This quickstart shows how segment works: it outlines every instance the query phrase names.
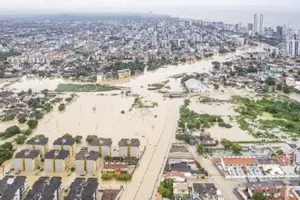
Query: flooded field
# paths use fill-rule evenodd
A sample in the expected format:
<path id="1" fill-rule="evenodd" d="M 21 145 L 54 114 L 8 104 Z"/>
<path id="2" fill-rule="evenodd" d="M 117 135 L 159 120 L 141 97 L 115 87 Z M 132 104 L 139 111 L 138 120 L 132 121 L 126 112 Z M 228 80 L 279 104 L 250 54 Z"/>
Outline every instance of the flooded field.
<path id="1" fill-rule="evenodd" d="M 108 185 L 123 184 L 125 189 L 122 200 L 134 200 L 153 199 L 156 191 L 155 187 L 160 180 L 163 167 L 171 142 L 175 140 L 175 133 L 179 112 L 179 108 L 183 103 L 183 99 L 164 99 L 162 94 L 147 90 L 148 84 L 159 83 L 169 79 L 170 91 L 181 91 L 180 80 L 170 79 L 169 77 L 180 73 L 199 72 L 197 73 L 206 72 L 212 68 L 211 62 L 214 60 L 224 61 L 235 54 L 228 54 L 225 56 L 216 56 L 214 59 L 206 60 L 189 65 L 171 66 L 159 69 L 154 72 L 147 72 L 141 76 L 135 77 L 130 80 L 109 83 L 131 88 L 132 93 L 140 95 L 145 101 L 149 101 L 157 103 L 157 107 L 145 109 L 135 108 L 131 109 L 132 105 L 134 101 L 134 97 L 127 97 L 121 94 L 121 91 L 108 92 L 103 95 L 99 95 L 99 93 L 80 93 L 77 99 L 73 102 L 66 106 L 66 111 L 60 112 L 56 108 L 41 120 L 34 134 L 43 134 L 49 138 L 49 144 L 62 135 L 68 133 L 74 136 L 81 135 L 85 139 L 87 135 L 96 135 L 100 137 L 108 137 L 113 139 L 113 146 L 117 146 L 119 139 L 124 138 L 139 138 L 143 147 L 147 147 L 139 165 L 134 173 L 132 181 L 125 183 L 108 181 L 100 183 L 102 185 Z M 35 91 L 40 91 L 44 89 L 55 90 L 58 84 L 66 81 L 59 79 L 29 80 L 24 79 L 19 82 L 12 84 L 10 88 L 18 90 L 27 90 L 31 88 Z M 253 140 L 253 138 L 246 133 L 242 132 L 236 125 L 231 129 L 226 129 L 215 127 L 209 130 L 215 139 L 227 138 L 231 140 Z M 193 102 L 191 106 L 195 111 L 205 113 L 223 115 L 225 116 L 235 114 L 231 105 L 202 105 L 199 103 Z M 211 93 L 211 97 L 230 98 L 235 91 L 228 90 L 224 95 L 216 92 Z M 14 123 L 2 123 L 0 127 L 1 132 L 9 125 Z M 241 54 L 240 50 L 236 54 Z M 116 95 L 112 93 L 119 93 Z"/>

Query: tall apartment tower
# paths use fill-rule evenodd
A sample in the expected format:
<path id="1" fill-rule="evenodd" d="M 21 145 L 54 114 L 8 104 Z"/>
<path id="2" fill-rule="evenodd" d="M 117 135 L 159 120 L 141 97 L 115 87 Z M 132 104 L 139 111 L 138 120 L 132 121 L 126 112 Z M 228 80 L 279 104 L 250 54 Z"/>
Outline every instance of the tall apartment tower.
<path id="1" fill-rule="evenodd" d="M 260 21 L 259 32 L 262 36 L 264 33 L 264 20 L 263 22 L 264 18 L 263 14 L 260 15 Z"/>
<path id="2" fill-rule="evenodd" d="M 254 17 L 254 22 L 253 33 L 256 34 L 257 32 L 257 14 L 255 14 Z"/>

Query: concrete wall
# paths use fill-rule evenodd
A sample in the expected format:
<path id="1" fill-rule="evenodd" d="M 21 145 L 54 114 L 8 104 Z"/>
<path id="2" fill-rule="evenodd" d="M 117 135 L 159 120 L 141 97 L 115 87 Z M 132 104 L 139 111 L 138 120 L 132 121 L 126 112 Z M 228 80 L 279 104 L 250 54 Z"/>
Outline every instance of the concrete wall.
<path id="1" fill-rule="evenodd" d="M 31 172 L 35 170 L 36 168 L 36 160 L 34 159 L 25 159 L 25 171 L 27 172 Z"/>
<path id="2" fill-rule="evenodd" d="M 97 161 L 89 160 L 85 161 L 87 162 L 87 172 L 90 173 L 95 173 L 97 169 Z"/>
<path id="3" fill-rule="evenodd" d="M 54 170 L 53 165 L 53 161 L 54 163 L 53 159 L 45 159 L 44 162 L 44 168 L 45 172 L 53 172 Z"/>
<path id="4" fill-rule="evenodd" d="M 102 146 L 101 148 L 101 152 L 102 156 L 101 154 L 102 157 L 108 156 L 111 156 L 111 147 L 106 146 Z"/>
<path id="5" fill-rule="evenodd" d="M 85 172 L 84 167 L 84 160 L 76 160 L 75 163 L 75 169 L 76 173 L 84 173 Z"/>
<path id="6" fill-rule="evenodd" d="M 121 146 L 123 147 L 119 147 L 119 156 L 122 157 L 126 157 L 127 155 L 127 147 L 125 146 L 126 147 Z"/>
<path id="7" fill-rule="evenodd" d="M 90 149 L 92 151 L 99 152 L 99 147 L 97 146 L 91 146 Z"/>
<path id="8" fill-rule="evenodd" d="M 131 147 L 130 150 L 130 156 L 133 157 L 139 158 L 140 155 L 138 154 L 140 154 L 139 149 L 138 147 Z"/>
<path id="9" fill-rule="evenodd" d="M 53 149 L 56 150 L 62 150 L 62 146 L 60 145 L 53 145 Z"/>
<path id="10" fill-rule="evenodd" d="M 56 159 L 55 162 L 55 172 L 61 173 L 65 171 L 65 169 L 66 165 L 65 160 L 60 159 Z"/>
<path id="11" fill-rule="evenodd" d="M 38 150 L 40 150 L 41 155 L 44 156 L 47 151 L 47 147 L 42 145 L 35 145 L 35 149 Z"/>
<path id="12" fill-rule="evenodd" d="M 23 160 L 24 159 L 16 158 L 14 160 L 14 167 L 15 171 L 23 171 L 24 170 L 23 167 Z"/>

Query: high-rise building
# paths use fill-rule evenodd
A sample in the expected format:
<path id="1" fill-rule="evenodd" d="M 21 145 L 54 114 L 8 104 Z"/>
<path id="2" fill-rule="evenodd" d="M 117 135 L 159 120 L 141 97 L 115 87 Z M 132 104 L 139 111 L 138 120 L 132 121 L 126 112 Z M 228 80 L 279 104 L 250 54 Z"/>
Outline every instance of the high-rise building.
<path id="1" fill-rule="evenodd" d="M 255 35 L 257 32 L 257 14 L 255 14 L 254 17 L 254 24 L 253 31 Z"/>
<path id="2" fill-rule="evenodd" d="M 296 40 L 295 39 L 291 40 L 288 40 L 287 43 L 287 53 L 288 55 L 293 57 L 298 56 L 300 55 L 300 40 Z"/>
<path id="3" fill-rule="evenodd" d="M 253 24 L 252 23 L 248 23 L 248 31 L 253 31 Z"/>
<path id="4" fill-rule="evenodd" d="M 157 35 L 156 31 L 155 31 L 152 37 L 152 46 L 155 47 L 156 47 L 157 43 Z"/>
<path id="5" fill-rule="evenodd" d="M 276 32 L 277 38 L 282 39 L 283 37 L 283 27 L 281 26 L 277 26 L 277 28 Z"/>
<path id="6" fill-rule="evenodd" d="M 263 35 L 264 33 L 264 17 L 262 13 L 260 16 L 259 34 Z"/>

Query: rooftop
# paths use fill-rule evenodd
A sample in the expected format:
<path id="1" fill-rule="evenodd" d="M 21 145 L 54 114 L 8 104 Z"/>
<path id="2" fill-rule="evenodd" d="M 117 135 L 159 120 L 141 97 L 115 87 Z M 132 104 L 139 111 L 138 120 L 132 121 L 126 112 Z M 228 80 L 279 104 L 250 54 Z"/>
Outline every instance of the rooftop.
<path id="1" fill-rule="evenodd" d="M 87 148 L 83 148 L 79 151 L 80 152 L 76 154 L 76 160 L 97 160 L 99 158 L 99 154 L 97 152 L 93 151 L 88 151 L 88 149 Z"/>
<path id="2" fill-rule="evenodd" d="M 5 176 L 0 182 L 0 200 L 13 200 L 16 192 L 19 188 L 23 187 L 26 181 L 26 177 L 24 176 L 16 176 L 18 177 L 10 176 Z"/>
<path id="3" fill-rule="evenodd" d="M 52 150 L 48 152 L 45 155 L 45 159 L 66 159 L 69 155 L 69 151 L 65 150 Z"/>
<path id="4" fill-rule="evenodd" d="M 217 195 L 217 190 L 218 190 L 214 184 L 212 183 L 193 183 L 192 190 L 193 188 L 193 192 L 199 194 L 199 197 L 213 196 Z"/>
<path id="5" fill-rule="evenodd" d="M 185 146 L 176 144 L 172 144 L 170 151 L 170 153 L 183 152 L 188 152 L 187 148 Z"/>
<path id="6" fill-rule="evenodd" d="M 26 158 L 24 159 L 28 158 L 32 159 L 38 157 L 40 153 L 40 151 L 38 150 L 31 150 L 25 149 L 23 150 L 22 150 L 15 154 L 15 158 Z"/>
<path id="7" fill-rule="evenodd" d="M 29 139 L 26 143 L 26 144 L 33 145 L 46 145 L 48 142 L 48 138 L 44 137 L 36 137 Z"/>
<path id="8" fill-rule="evenodd" d="M 117 200 L 117 198 L 120 194 L 122 191 L 122 189 L 107 189 L 100 191 L 102 192 L 102 196 L 101 200 Z"/>
<path id="9" fill-rule="evenodd" d="M 132 147 L 138 147 L 140 146 L 140 142 L 139 139 L 131 138 L 133 139 L 124 138 L 119 141 L 119 146 L 126 146 L 130 145 Z"/>
<path id="10" fill-rule="evenodd" d="M 53 143 L 53 145 L 66 145 L 70 146 L 74 145 L 76 141 L 75 142 L 75 138 L 64 138 L 63 137 L 56 139 Z"/>
<path id="11" fill-rule="evenodd" d="M 96 191 L 97 193 L 98 183 L 98 179 L 96 178 L 87 178 L 89 179 L 83 178 L 76 178 L 70 187 L 70 190 L 65 200 L 83 200 L 92 199 Z"/>
<path id="12" fill-rule="evenodd" d="M 115 162 L 105 162 L 104 165 L 104 169 L 121 169 L 128 168 L 128 162 L 119 162 L 113 161 Z"/>
<path id="13" fill-rule="evenodd" d="M 109 138 L 96 138 L 98 139 L 94 139 L 91 143 L 90 145 L 93 146 L 111 146 L 112 144 L 112 140 Z"/>
<path id="14" fill-rule="evenodd" d="M 62 184 L 62 178 L 60 177 L 41 177 L 33 184 L 32 188 L 26 196 L 24 200 L 50 200 L 54 199 L 55 196 L 54 195 L 55 191 L 59 189 Z"/>
<path id="15" fill-rule="evenodd" d="M 256 160 L 254 158 L 250 157 L 223 157 L 222 159 L 224 164 L 227 165 L 252 165 L 256 164 Z"/>

